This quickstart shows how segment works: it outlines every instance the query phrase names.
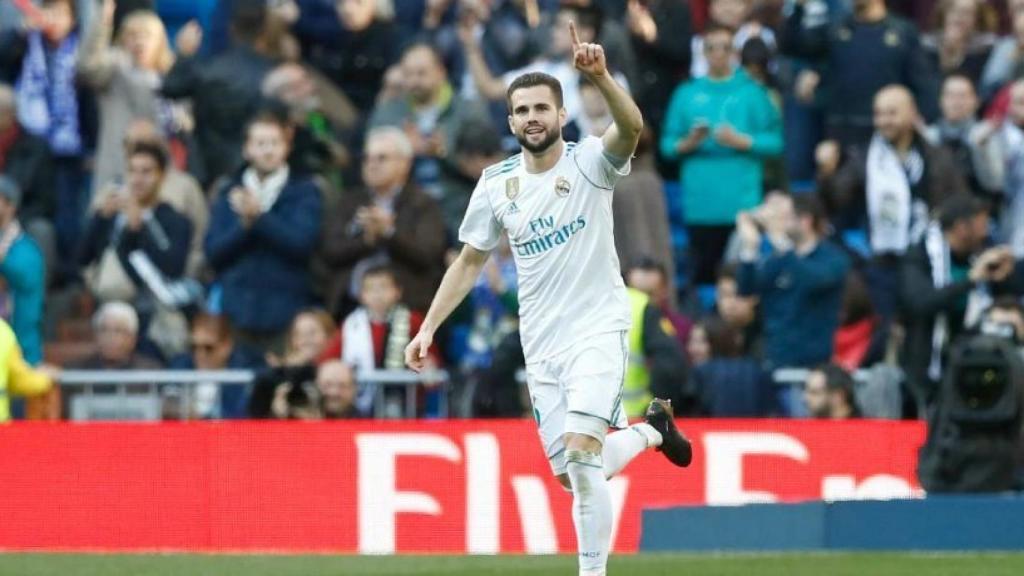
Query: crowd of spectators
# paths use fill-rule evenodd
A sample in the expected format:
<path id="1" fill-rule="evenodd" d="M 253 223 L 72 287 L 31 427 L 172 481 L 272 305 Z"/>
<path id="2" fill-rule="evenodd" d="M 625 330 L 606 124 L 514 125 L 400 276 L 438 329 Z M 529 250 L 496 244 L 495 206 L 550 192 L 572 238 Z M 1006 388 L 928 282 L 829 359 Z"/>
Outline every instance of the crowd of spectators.
<path id="1" fill-rule="evenodd" d="M 670 398 L 684 416 L 921 416 L 933 400 L 952 341 L 979 328 L 983 319 L 1005 317 L 1018 341 L 1023 328 L 997 312 L 1024 296 L 1024 6 L 1024 2 L 968 0 L 360 0 L 26 0 L 0 4 L 0 315 L 10 324 L 30 364 L 53 358 L 71 302 L 87 302 L 93 333 L 83 357 L 57 359 L 68 368 L 252 369 L 257 380 L 246 390 L 201 383 L 176 410 L 201 418 L 345 418 L 382 414 L 402 402 L 359 378 L 370 369 L 402 369 L 402 351 L 416 331 L 457 245 L 457 231 L 474 185 L 485 169 L 519 149 L 506 124 L 505 86 L 522 71 L 544 71 L 562 81 L 569 140 L 603 132 L 611 118 L 599 93 L 571 66 L 568 22 L 575 22 L 580 40 L 604 45 L 611 69 L 643 109 L 645 126 L 631 174 L 622 180 L 614 201 L 616 246 L 634 310 L 625 404 L 641 406 L 653 395 Z M 507 243 L 498 247 L 473 291 L 445 329 L 429 361 L 451 375 L 447 389 L 425 384 L 414 401 L 419 415 L 517 416 L 530 413 L 521 389 L 515 266 Z M 782 386 L 777 376 L 785 367 L 808 370 L 805 386 Z"/>

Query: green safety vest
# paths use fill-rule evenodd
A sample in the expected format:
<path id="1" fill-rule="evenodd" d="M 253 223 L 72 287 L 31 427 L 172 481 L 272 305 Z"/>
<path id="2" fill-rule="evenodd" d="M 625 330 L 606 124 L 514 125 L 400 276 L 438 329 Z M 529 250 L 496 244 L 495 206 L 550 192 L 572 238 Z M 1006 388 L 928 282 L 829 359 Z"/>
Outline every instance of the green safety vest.
<path id="1" fill-rule="evenodd" d="M 627 288 L 630 303 L 632 319 L 632 326 L 628 334 L 629 348 L 629 355 L 624 384 L 622 401 L 628 418 L 642 417 L 653 397 L 650 392 L 650 375 L 643 352 L 644 330 L 644 314 L 649 302 L 649 296 L 638 290 Z"/>
<path id="2" fill-rule="evenodd" d="M 10 421 L 9 391 L 9 366 L 10 358 L 17 345 L 17 340 L 11 328 L 6 322 L 0 321 L 0 423 Z"/>

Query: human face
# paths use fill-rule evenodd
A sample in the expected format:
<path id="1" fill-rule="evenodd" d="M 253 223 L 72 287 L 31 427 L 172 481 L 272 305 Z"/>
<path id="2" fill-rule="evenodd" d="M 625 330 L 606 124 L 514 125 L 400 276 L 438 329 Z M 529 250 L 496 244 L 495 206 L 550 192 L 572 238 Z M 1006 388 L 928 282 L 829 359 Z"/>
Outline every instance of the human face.
<path id="1" fill-rule="evenodd" d="M 704 53 L 708 64 L 709 74 L 715 77 L 720 77 L 728 75 L 731 72 L 734 53 L 732 35 L 724 31 L 720 31 L 709 35 L 704 39 Z"/>
<path id="2" fill-rule="evenodd" d="M 362 165 L 362 174 L 364 183 L 372 190 L 389 191 L 404 186 L 408 179 L 412 166 L 412 159 L 403 156 L 392 139 L 386 135 L 369 137 L 365 146 Z"/>
<path id="3" fill-rule="evenodd" d="M 405 88 L 415 103 L 427 104 L 435 100 L 445 81 L 445 73 L 443 68 L 437 60 L 436 56 L 428 49 L 424 47 L 417 47 L 406 54 L 402 62 L 402 68 Z"/>
<path id="4" fill-rule="evenodd" d="M 58 44 L 68 37 L 76 25 L 75 16 L 71 7 L 70 2 L 52 2 L 41 9 L 42 18 L 44 23 L 43 28 L 46 38 L 53 44 Z"/>
<path id="5" fill-rule="evenodd" d="M 319 356 L 326 344 L 329 337 L 320 323 L 312 314 L 302 314 L 294 322 L 291 333 L 291 345 L 292 351 L 296 356 L 300 363 L 311 363 Z"/>
<path id="6" fill-rule="evenodd" d="M 118 319 L 107 317 L 98 325 L 96 337 L 99 354 L 106 362 L 119 363 L 127 362 L 131 357 L 136 345 L 136 333 L 131 330 L 130 326 Z"/>
<path id="7" fill-rule="evenodd" d="M 376 0 L 338 0 L 335 5 L 339 19 L 347 30 L 358 32 L 367 29 L 372 23 L 376 14 Z"/>
<path id="8" fill-rule="evenodd" d="M 204 326 L 197 326 L 191 333 L 191 345 L 193 360 L 197 369 L 204 370 L 213 370 L 224 369 L 227 365 L 232 349 L 232 341 L 228 338 L 220 338 L 216 332 Z"/>
<path id="9" fill-rule="evenodd" d="M 401 297 L 401 293 L 393 278 L 388 274 L 369 274 L 363 278 L 360 293 L 360 302 L 368 311 L 371 317 L 382 321 L 398 303 Z"/>
<path id="10" fill-rule="evenodd" d="M 749 0 L 713 0 L 709 7 L 709 18 L 720 25 L 735 30 L 739 28 L 745 21 L 749 12 Z"/>
<path id="11" fill-rule="evenodd" d="M 161 47 L 161 35 L 159 30 L 155 29 L 158 23 L 148 20 L 129 20 L 125 22 L 125 27 L 122 33 L 122 45 L 132 58 L 136 66 L 147 69 L 156 69 Z"/>
<path id="12" fill-rule="evenodd" d="M 710 345 L 708 341 L 706 332 L 703 326 L 698 325 L 691 330 L 687 344 L 687 352 L 692 366 L 698 366 L 703 364 L 710 360 Z"/>
<path id="13" fill-rule="evenodd" d="M 163 172 L 155 158 L 148 154 L 137 153 L 130 156 L 126 173 L 128 190 L 141 205 L 148 206 L 156 203 L 163 178 Z"/>
<path id="14" fill-rule="evenodd" d="M 808 412 L 813 418 L 828 418 L 830 414 L 829 404 L 830 404 L 825 375 L 819 371 L 813 371 L 809 375 L 805 384 L 803 395 L 803 399 Z"/>
<path id="15" fill-rule="evenodd" d="M 316 383 L 322 398 L 325 415 L 329 416 L 341 414 L 349 410 L 355 402 L 357 388 L 351 368 L 342 362 L 332 361 L 324 364 L 319 368 Z"/>
<path id="16" fill-rule="evenodd" d="M 940 104 L 944 119 L 952 123 L 957 123 L 967 121 L 973 118 L 978 106 L 978 100 L 972 85 L 966 78 L 958 77 L 951 77 L 944 83 L 941 95 Z"/>
<path id="17" fill-rule="evenodd" d="M 731 278 L 722 278 L 717 283 L 717 297 L 716 308 L 721 318 L 731 326 L 742 330 L 751 324 L 755 318 L 756 300 L 752 298 L 739 296 L 737 282 Z"/>
<path id="18" fill-rule="evenodd" d="M 265 123 L 261 122 L 252 125 L 249 129 L 244 149 L 245 159 L 262 175 L 273 173 L 285 165 L 290 149 L 287 135 L 282 127 L 272 123 Z"/>
<path id="19" fill-rule="evenodd" d="M 874 126 L 881 136 L 891 144 L 896 144 L 913 132 L 914 112 L 913 103 L 904 91 L 885 90 L 877 94 L 874 105 Z"/>
<path id="20" fill-rule="evenodd" d="M 965 40 L 973 34 L 978 11 L 978 6 L 976 0 L 953 0 L 945 15 L 944 27 L 946 34 L 952 34 L 956 37 Z"/>
<path id="21" fill-rule="evenodd" d="M 536 155 L 544 152 L 561 139 L 563 126 L 566 120 L 566 111 L 558 106 L 552 89 L 544 85 L 537 85 L 516 90 L 511 96 L 511 113 L 509 117 L 509 126 L 516 139 L 525 150 Z"/>
<path id="22" fill-rule="evenodd" d="M 646 294 L 656 301 L 659 301 L 665 290 L 665 280 L 663 275 L 658 270 L 652 269 L 641 269 L 637 268 L 629 271 L 627 279 L 629 286 Z"/>

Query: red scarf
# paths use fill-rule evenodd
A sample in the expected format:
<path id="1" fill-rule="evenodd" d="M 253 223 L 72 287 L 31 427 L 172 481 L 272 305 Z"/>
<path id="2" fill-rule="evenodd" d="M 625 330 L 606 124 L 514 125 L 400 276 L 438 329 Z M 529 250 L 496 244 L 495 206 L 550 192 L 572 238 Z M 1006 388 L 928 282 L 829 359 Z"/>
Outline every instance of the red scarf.
<path id="1" fill-rule="evenodd" d="M 20 128 L 16 122 L 12 127 L 6 131 L 0 134 L 0 172 L 2 172 L 5 168 L 9 151 L 14 145 L 17 140 L 20 136 Z"/>

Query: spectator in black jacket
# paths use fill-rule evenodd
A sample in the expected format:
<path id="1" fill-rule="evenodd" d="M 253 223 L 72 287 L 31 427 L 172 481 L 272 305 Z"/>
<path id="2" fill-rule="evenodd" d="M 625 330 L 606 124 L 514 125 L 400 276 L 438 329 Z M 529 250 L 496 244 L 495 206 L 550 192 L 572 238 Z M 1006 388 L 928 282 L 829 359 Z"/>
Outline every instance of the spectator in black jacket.
<path id="1" fill-rule="evenodd" d="M 174 281 L 183 278 L 190 247 L 192 226 L 188 219 L 160 200 L 160 190 L 169 162 L 168 152 L 163 147 L 140 141 L 127 151 L 127 180 L 125 189 L 110 193 L 89 221 L 81 250 L 80 265 L 92 267 L 86 272 L 87 282 L 94 296 L 102 301 L 134 300 L 137 306 L 151 295 L 155 278 L 143 275 L 151 268 L 162 281 Z"/>
<path id="2" fill-rule="evenodd" d="M 903 259 L 899 290 L 901 310 L 906 330 L 904 346 L 904 367 L 907 383 L 917 402 L 918 415 L 933 402 L 942 374 L 949 345 L 956 337 L 975 324 L 991 300 L 991 294 L 1006 289 L 1002 284 L 1013 273 L 1015 265 L 1010 249 L 1004 245 L 984 249 L 988 235 L 989 219 L 986 203 L 970 195 L 958 195 L 947 200 L 940 206 L 938 220 L 930 225 L 923 241 L 910 250 Z"/>
<path id="3" fill-rule="evenodd" d="M 687 77 L 691 59 L 691 17 L 689 4 L 675 0 L 649 0 L 645 2 L 630 0 L 627 5 L 626 24 L 637 61 L 644 63 L 636 76 L 636 82 L 632 87 L 637 103 L 644 112 L 646 125 L 658 130 L 662 125 L 665 110 L 675 87 Z"/>
<path id="4" fill-rule="evenodd" d="M 399 58 L 403 42 L 394 23 L 378 16 L 378 2 L 371 0 L 339 0 L 334 3 L 334 11 L 328 8 L 331 2 L 305 3 L 295 29 L 305 59 L 342 89 L 363 116 L 368 116 L 374 105 L 375 98 L 381 87 L 385 72 Z"/>
<path id="5" fill-rule="evenodd" d="M 195 118 L 195 153 L 190 160 L 190 171 L 207 188 L 218 178 L 226 175 L 239 166 L 245 124 L 257 111 L 261 103 L 260 87 L 264 77 L 275 65 L 274 60 L 256 50 L 256 43 L 263 33 L 267 22 L 266 6 L 265 2 L 236 2 L 232 16 L 231 28 L 234 41 L 232 48 L 208 60 L 198 57 L 199 41 L 193 36 L 179 34 L 178 45 L 179 58 L 163 80 L 162 92 L 165 97 L 176 99 L 191 99 Z"/>
<path id="6" fill-rule="evenodd" d="M 797 0 L 794 9 L 786 21 L 781 36 L 781 51 L 792 56 L 808 58 L 817 64 L 819 72 L 808 71 L 798 84 L 804 87 L 802 96 L 806 98 L 820 84 L 825 116 L 827 138 L 838 140 L 842 145 L 867 144 L 872 132 L 872 98 L 879 89 L 890 84 L 901 84 L 910 87 L 925 118 L 929 120 L 936 118 L 936 96 L 938 89 L 938 76 L 927 60 L 921 47 L 916 27 L 911 23 L 889 14 L 884 0 L 853 0 L 853 15 L 832 26 L 819 19 L 813 22 L 804 22 L 806 0 Z"/>

